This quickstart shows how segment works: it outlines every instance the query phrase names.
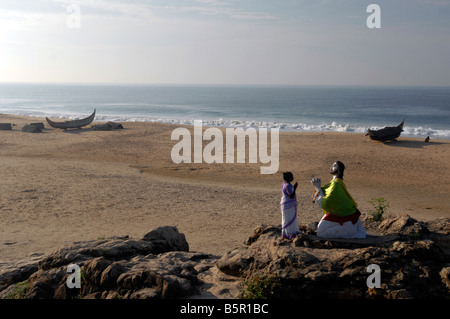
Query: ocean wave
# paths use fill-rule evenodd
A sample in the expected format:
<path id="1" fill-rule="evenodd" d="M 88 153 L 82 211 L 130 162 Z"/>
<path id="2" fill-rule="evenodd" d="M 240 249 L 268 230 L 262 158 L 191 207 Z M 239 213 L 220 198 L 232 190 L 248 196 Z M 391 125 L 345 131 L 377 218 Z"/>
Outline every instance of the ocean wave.
<path id="1" fill-rule="evenodd" d="M 204 127 L 229 127 L 234 128 L 238 127 L 247 128 L 277 128 L 282 132 L 339 132 L 362 133 L 367 133 L 369 128 L 374 130 L 383 128 L 374 126 L 370 127 L 345 124 L 340 124 L 336 122 L 312 124 L 308 123 L 294 123 L 269 121 L 233 120 L 225 119 L 218 119 L 214 120 L 201 120 Z M 194 125 L 195 119 L 154 118 L 143 115 L 130 116 L 116 115 L 97 115 L 94 121 L 105 122 L 109 121 L 122 122 L 153 122 L 178 125 Z M 424 138 L 428 136 L 435 139 L 450 139 L 450 130 L 438 129 L 423 127 L 415 127 L 405 126 L 401 136 L 407 137 Z M 78 115 L 71 115 L 58 113 L 50 114 L 44 112 L 32 111 L 6 112 L 1 110 L 1 113 L 28 116 L 47 117 L 67 120 L 84 118 L 90 114 Z"/>
<path id="2" fill-rule="evenodd" d="M 218 127 L 230 127 L 234 128 L 238 127 L 247 128 L 251 127 L 256 128 L 278 128 L 282 131 L 289 132 L 339 132 L 362 133 L 367 133 L 369 128 L 375 130 L 383 128 L 384 127 L 377 127 L 357 126 L 346 124 L 340 124 L 336 122 L 329 124 L 324 123 L 318 124 L 294 123 L 266 121 L 232 120 L 216 119 L 218 120 L 202 120 L 203 126 Z M 140 117 L 128 117 L 100 116 L 95 119 L 99 121 L 137 122 L 154 122 L 181 125 L 194 125 L 194 119 L 177 119 Z M 446 130 L 420 127 L 411 127 L 405 126 L 402 136 L 409 137 L 423 138 L 428 137 L 438 139 L 450 139 L 450 130 Z"/>

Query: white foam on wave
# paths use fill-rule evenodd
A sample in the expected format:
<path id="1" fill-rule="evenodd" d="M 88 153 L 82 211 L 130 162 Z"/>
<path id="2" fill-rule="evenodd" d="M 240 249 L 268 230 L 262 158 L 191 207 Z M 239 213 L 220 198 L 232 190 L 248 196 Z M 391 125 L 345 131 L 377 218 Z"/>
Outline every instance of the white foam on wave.
<path id="1" fill-rule="evenodd" d="M 202 120 L 203 126 L 220 127 L 230 127 L 234 128 L 238 127 L 247 128 L 251 127 L 256 128 L 278 128 L 282 131 L 289 132 L 340 132 L 363 133 L 367 133 L 369 128 L 375 130 L 383 127 L 375 127 L 357 126 L 346 124 L 340 124 L 334 121 L 330 124 L 324 123 L 315 124 L 266 121 L 238 120 L 218 119 L 215 120 Z M 153 122 L 180 125 L 194 125 L 195 119 L 154 118 L 143 115 L 128 116 L 118 115 L 96 115 L 95 121 L 104 122 L 110 121 L 121 122 Z M 428 136 L 435 139 L 450 139 L 450 130 L 438 129 L 422 127 L 413 127 L 405 126 L 401 136 L 407 137 L 424 138 Z M 8 111 L 10 112 L 1 111 L 5 114 L 10 114 L 28 116 L 46 117 L 64 119 L 80 119 L 90 115 L 89 114 L 77 115 L 71 115 L 59 113 L 49 114 L 44 112 L 30 111 Z"/>
<path id="2" fill-rule="evenodd" d="M 216 120 L 202 120 L 203 126 L 220 127 L 230 127 L 234 128 L 238 127 L 247 128 L 251 127 L 256 128 L 278 128 L 282 131 L 289 132 L 339 132 L 362 133 L 367 133 L 369 128 L 376 130 L 384 127 L 377 127 L 357 126 L 346 124 L 341 124 L 334 122 L 330 124 L 323 123 L 319 124 L 293 123 L 282 122 L 262 121 L 236 120 L 230 120 L 218 119 Z M 194 119 L 177 119 L 159 118 L 137 117 L 120 117 L 102 116 L 95 119 L 99 121 L 137 122 L 154 122 L 170 124 L 187 125 L 194 125 Z M 450 139 L 450 130 L 444 130 L 420 127 L 411 127 L 405 126 L 401 136 L 421 138 L 428 137 L 438 139 Z"/>

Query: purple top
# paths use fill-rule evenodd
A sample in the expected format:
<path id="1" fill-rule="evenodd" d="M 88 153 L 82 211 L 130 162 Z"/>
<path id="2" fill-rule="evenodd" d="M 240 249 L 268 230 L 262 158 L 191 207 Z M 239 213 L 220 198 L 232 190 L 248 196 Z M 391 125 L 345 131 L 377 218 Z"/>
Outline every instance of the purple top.
<path id="1" fill-rule="evenodd" d="M 281 205 L 281 209 L 287 209 L 298 206 L 297 205 L 297 199 L 296 194 L 292 199 L 288 197 L 294 192 L 294 187 L 290 183 L 284 182 L 283 181 L 282 190 L 282 196 L 280 204 Z"/>

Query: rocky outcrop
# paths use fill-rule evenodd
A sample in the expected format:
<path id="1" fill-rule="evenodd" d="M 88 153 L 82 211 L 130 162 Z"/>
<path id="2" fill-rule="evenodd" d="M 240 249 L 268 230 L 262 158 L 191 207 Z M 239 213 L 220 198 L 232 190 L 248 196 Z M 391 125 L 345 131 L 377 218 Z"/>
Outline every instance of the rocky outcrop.
<path id="1" fill-rule="evenodd" d="M 33 299 L 60 298 L 129 298 L 133 299 L 144 298 L 177 298 L 195 294 L 198 284 L 197 275 L 214 265 L 215 257 L 202 253 L 188 252 L 189 247 L 184 235 L 178 232 L 176 227 L 166 226 L 154 230 L 144 235 L 142 239 L 137 240 L 126 237 L 119 237 L 74 243 L 73 245 L 59 249 L 40 260 L 27 265 L 23 265 L 15 269 L 9 269 L 0 273 L 0 298 L 29 298 Z M 68 265 L 77 265 L 80 269 L 81 284 L 79 288 L 69 288 L 67 284 L 74 272 L 68 270 Z"/>
<path id="2" fill-rule="evenodd" d="M 0 270 L 0 298 L 92 298 L 101 299 L 124 298 L 128 299 L 215 298 L 240 298 L 246 287 L 246 281 L 260 274 L 270 274 L 280 287 L 271 297 L 280 298 L 450 298 L 450 260 L 449 219 L 443 219 L 438 222 L 418 222 L 405 214 L 382 222 L 366 239 L 343 240 L 318 238 L 313 227 L 301 226 L 302 233 L 291 240 L 282 239 L 280 227 L 258 226 L 243 244 L 220 257 L 197 252 L 190 252 L 185 236 L 174 227 L 167 226 L 156 229 L 144 235 L 142 239 L 120 237 L 75 243 L 32 262 Z M 74 273 L 68 270 L 68 265 L 80 266 L 81 288 L 70 288 Z M 371 264 L 380 269 L 379 287 L 370 284 Z"/>
<path id="3" fill-rule="evenodd" d="M 302 233 L 289 242 L 280 238 L 281 229 L 272 227 L 258 227 L 247 240 L 248 246 L 233 250 L 221 257 L 216 265 L 223 273 L 244 278 L 249 278 L 256 273 L 274 273 L 279 280 L 282 288 L 277 296 L 281 298 L 450 298 L 450 256 L 449 252 L 450 240 L 448 233 L 448 221 L 443 219 L 441 225 L 447 225 L 445 228 L 435 227 L 436 231 L 431 231 L 424 222 L 420 222 L 406 215 L 401 215 L 378 224 L 378 232 L 363 239 L 321 239 L 308 227 L 303 227 Z M 370 264 L 380 268 L 380 288 L 367 283 L 372 272 Z"/>
<path id="4" fill-rule="evenodd" d="M 428 228 L 424 222 L 418 221 L 412 218 L 407 215 L 400 215 L 395 218 L 387 219 L 381 222 L 378 228 L 379 228 L 380 234 L 384 235 L 389 234 L 393 234 L 391 233 L 402 235 L 415 235 L 413 234 L 422 235 L 428 232 Z"/>

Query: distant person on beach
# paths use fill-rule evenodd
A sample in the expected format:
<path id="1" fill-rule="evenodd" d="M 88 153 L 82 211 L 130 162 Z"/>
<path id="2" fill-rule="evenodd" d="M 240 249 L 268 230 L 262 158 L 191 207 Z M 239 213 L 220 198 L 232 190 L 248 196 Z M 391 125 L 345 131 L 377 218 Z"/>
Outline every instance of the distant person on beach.
<path id="1" fill-rule="evenodd" d="M 337 161 L 331 166 L 330 173 L 334 176 L 331 182 L 321 188 L 321 178 L 314 178 L 311 182 L 316 191 L 314 196 L 314 200 L 323 211 L 324 215 L 318 224 L 317 233 L 317 237 L 330 238 L 366 238 L 366 231 L 359 218 L 361 214 L 357 207 L 357 204 L 349 193 L 343 180 L 343 176 L 345 168 L 343 162 Z"/>
<path id="2" fill-rule="evenodd" d="M 282 217 L 282 236 L 287 239 L 290 239 L 300 233 L 297 217 L 297 208 L 298 204 L 296 194 L 296 190 L 298 186 L 297 181 L 293 186 L 291 183 L 294 179 L 292 172 L 284 172 L 283 177 L 284 181 L 282 185 L 282 195 L 280 203 L 281 207 Z"/>

